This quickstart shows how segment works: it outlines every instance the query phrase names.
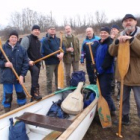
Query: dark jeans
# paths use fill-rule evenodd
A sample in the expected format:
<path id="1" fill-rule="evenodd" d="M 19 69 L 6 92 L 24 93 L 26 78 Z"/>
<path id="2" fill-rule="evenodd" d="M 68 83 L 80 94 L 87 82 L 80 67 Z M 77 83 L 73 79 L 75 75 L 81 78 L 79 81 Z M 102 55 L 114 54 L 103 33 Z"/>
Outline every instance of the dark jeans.
<path id="1" fill-rule="evenodd" d="M 94 80 L 94 70 L 91 65 L 91 63 L 87 62 L 86 63 L 86 68 L 88 75 L 90 84 L 96 84 L 96 82 Z"/>
<path id="2" fill-rule="evenodd" d="M 105 98 L 109 106 L 110 110 L 111 111 L 115 111 L 116 110 L 113 100 L 111 96 L 111 83 L 113 78 L 113 74 L 101 74 L 100 76 L 99 74 L 99 78 L 98 76 L 99 80 L 101 91 L 102 96 Z"/>
<path id="3" fill-rule="evenodd" d="M 31 87 L 34 88 L 39 88 L 39 80 L 40 68 L 40 64 L 35 64 L 37 65 L 30 66 L 29 68 L 31 75 Z"/>

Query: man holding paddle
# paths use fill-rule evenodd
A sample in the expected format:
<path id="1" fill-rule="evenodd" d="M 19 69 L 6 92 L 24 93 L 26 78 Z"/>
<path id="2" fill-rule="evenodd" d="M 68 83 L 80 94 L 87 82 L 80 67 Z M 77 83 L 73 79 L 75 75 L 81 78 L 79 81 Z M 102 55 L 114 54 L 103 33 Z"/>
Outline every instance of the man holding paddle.
<path id="1" fill-rule="evenodd" d="M 101 39 L 99 41 L 100 43 L 97 49 L 95 58 L 97 73 L 98 71 L 98 77 L 100 85 L 101 91 L 101 92 L 103 96 L 106 100 L 110 109 L 110 112 L 112 116 L 115 116 L 115 114 L 116 109 L 115 105 L 111 96 L 111 83 L 113 78 L 114 70 L 114 57 L 111 56 L 108 52 L 109 45 L 112 43 L 112 40 L 110 36 L 110 28 L 108 27 L 101 27 L 100 31 L 100 35 Z"/>
<path id="2" fill-rule="evenodd" d="M 0 47 L 2 47 L 0 53 L 0 81 L 3 85 L 3 99 L 2 103 L 4 107 L 5 112 L 6 112 L 10 111 L 11 107 L 11 103 L 13 98 L 13 85 L 15 89 L 17 96 L 17 102 L 20 107 L 26 103 L 26 98 L 25 94 L 21 85 L 23 84 L 23 79 L 26 74 L 28 70 L 28 57 L 25 49 L 20 46 L 17 42 L 18 42 L 18 33 L 15 31 L 11 31 L 8 41 L 3 45 L 3 48 L 1 45 Z M 12 70 L 12 68 L 13 68 L 19 77 L 19 79 L 15 76 Z M 7 58 L 9 59 L 6 59 Z"/>
<path id="3" fill-rule="evenodd" d="M 122 25 L 124 29 L 120 34 L 117 39 L 115 39 L 113 43 L 110 46 L 109 51 L 112 56 L 117 56 L 118 54 L 118 48 L 120 43 L 124 43 L 127 41 L 129 41 L 129 45 L 128 46 L 130 49 L 130 60 L 128 70 L 124 78 L 123 95 L 123 99 L 122 118 L 122 124 L 125 125 L 129 125 L 130 121 L 129 115 L 130 109 L 130 93 L 132 88 L 134 95 L 137 107 L 138 115 L 139 119 L 140 117 L 140 27 L 137 27 L 137 21 L 136 17 L 131 14 L 126 14 L 122 20 Z M 117 72 L 116 76 L 119 81 L 120 81 L 120 77 L 121 75 L 122 74 L 118 73 L 118 66 L 117 68 Z M 126 54 L 121 54 L 124 55 Z"/>
<path id="4" fill-rule="evenodd" d="M 89 48 L 87 44 L 87 43 L 92 42 L 91 47 L 92 45 L 92 50 L 94 57 L 95 55 L 95 53 L 98 46 L 98 40 L 101 38 L 97 36 L 94 34 L 94 32 L 93 28 L 89 27 L 86 29 L 86 37 L 83 42 L 82 44 L 81 51 L 81 57 L 80 61 L 83 66 L 84 66 L 84 58 L 86 61 L 86 69 L 87 71 L 90 84 L 96 84 L 96 80 L 94 79 L 96 79 L 93 72 L 94 70 L 94 69 L 91 59 Z"/>
<path id="5" fill-rule="evenodd" d="M 59 52 L 61 53 L 58 53 L 46 59 L 45 60 L 46 68 L 47 84 L 47 94 L 53 93 L 52 92 L 52 88 L 53 72 L 55 75 L 55 81 L 56 91 L 58 88 L 58 81 L 57 83 L 58 77 L 58 66 L 60 62 L 63 58 L 64 53 L 63 52 Z M 42 49 L 41 50 L 43 55 L 45 56 L 50 54 L 60 49 L 59 46 L 60 48 L 60 40 L 56 35 L 55 25 L 51 24 L 48 28 L 48 35 L 47 37 L 43 39 L 42 45 Z M 62 44 L 62 48 L 64 51 L 64 47 Z"/>
<path id="6" fill-rule="evenodd" d="M 40 59 L 42 57 L 41 54 L 41 44 L 38 38 L 40 34 L 40 27 L 37 25 L 33 25 L 32 30 L 30 35 L 23 38 L 21 42 L 21 46 L 22 46 L 27 50 L 29 62 L 29 68 L 31 75 L 31 89 L 30 93 L 32 96 L 31 101 L 35 100 L 39 100 L 43 98 L 42 97 L 40 94 L 39 89 L 39 77 L 41 64 L 39 62 L 35 64 L 34 65 L 34 61 Z"/>

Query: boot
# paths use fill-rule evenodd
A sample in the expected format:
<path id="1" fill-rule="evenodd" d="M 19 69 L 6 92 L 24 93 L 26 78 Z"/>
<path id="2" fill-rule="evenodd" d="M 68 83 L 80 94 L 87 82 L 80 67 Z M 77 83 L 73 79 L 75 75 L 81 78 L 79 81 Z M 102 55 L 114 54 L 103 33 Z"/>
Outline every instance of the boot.
<path id="1" fill-rule="evenodd" d="M 128 115 L 123 115 L 122 120 L 122 125 L 129 125 L 130 123 L 129 115 L 127 114 Z"/>
<path id="2" fill-rule="evenodd" d="M 122 120 L 122 125 L 124 125 L 128 126 L 130 123 L 129 115 L 127 114 L 128 115 L 123 115 Z M 118 125 L 119 123 L 118 119 L 117 121 L 116 119 L 113 123 L 114 125 Z"/>
<path id="3" fill-rule="evenodd" d="M 5 108 L 7 107 L 4 108 L 6 114 L 8 112 L 12 109 L 9 107 Z"/>
<path id="4" fill-rule="evenodd" d="M 37 101 L 42 99 L 42 96 L 38 94 L 41 94 L 39 92 L 39 88 L 35 88 L 33 97 L 35 101 L 36 99 Z"/>

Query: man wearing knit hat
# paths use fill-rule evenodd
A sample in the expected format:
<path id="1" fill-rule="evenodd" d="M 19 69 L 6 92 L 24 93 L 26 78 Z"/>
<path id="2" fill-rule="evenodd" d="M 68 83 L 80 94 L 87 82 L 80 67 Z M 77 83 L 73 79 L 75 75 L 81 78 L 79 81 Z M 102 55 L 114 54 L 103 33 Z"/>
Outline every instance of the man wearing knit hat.
<path id="1" fill-rule="evenodd" d="M 21 46 L 23 46 L 27 51 L 29 59 L 29 68 L 31 75 L 31 89 L 30 93 L 32 96 L 32 97 L 31 101 L 35 100 L 39 100 L 43 98 L 42 97 L 39 92 L 39 78 L 40 68 L 41 64 L 39 62 L 35 64 L 33 62 L 36 60 L 41 58 L 41 44 L 38 37 L 39 37 L 40 33 L 40 27 L 37 25 L 33 25 L 32 30 L 30 35 L 23 38 L 21 42 Z"/>
<path id="2" fill-rule="evenodd" d="M 131 14 L 127 14 L 123 17 L 122 21 L 122 25 L 124 29 L 120 34 L 120 36 L 114 40 L 113 44 L 110 45 L 109 52 L 112 56 L 117 56 L 118 52 L 119 43 L 122 43 L 127 41 L 128 40 L 130 44 L 129 46 L 130 48 L 130 62 L 127 74 L 126 75 L 124 78 L 124 82 L 123 99 L 122 122 L 123 125 L 129 125 L 130 121 L 129 115 L 130 111 L 130 93 L 132 89 L 135 97 L 136 105 L 138 113 L 138 117 L 140 118 L 140 75 L 139 77 L 140 73 L 140 27 L 137 26 L 137 20 L 135 16 Z M 118 67 L 116 70 L 116 77 L 120 82 L 120 76 L 118 72 Z M 125 55 L 124 53 L 123 55 Z"/>
<path id="3" fill-rule="evenodd" d="M 10 111 L 11 107 L 13 92 L 13 86 L 15 87 L 17 98 L 17 102 L 20 107 L 26 103 L 26 97 L 22 87 L 20 84 L 20 83 L 22 84 L 23 83 L 23 79 L 26 74 L 28 70 L 28 58 L 26 50 L 19 45 L 18 40 L 18 35 L 17 31 L 11 31 L 9 35 L 9 39 L 7 41 L 3 46 L 3 49 L 9 59 L 10 62 L 7 62 L 5 58 L 2 53 L 1 51 L 0 54 L 0 83 L 4 84 L 3 85 L 3 99 L 2 103 L 4 107 L 5 112 L 6 112 Z M 16 77 L 12 71 L 11 67 L 13 67 L 18 75 L 20 80 L 18 82 Z"/>
<path id="4" fill-rule="evenodd" d="M 99 75 L 98 76 L 99 81 L 101 90 L 101 92 L 103 96 L 106 100 L 109 106 L 110 110 L 112 116 L 115 116 L 115 111 L 116 109 L 113 100 L 111 96 L 111 83 L 113 78 L 114 72 L 114 57 L 111 56 L 108 51 L 109 46 L 112 42 L 112 40 L 110 36 L 110 28 L 108 27 L 101 27 L 100 31 L 100 35 L 101 39 L 99 40 L 100 44 L 97 49 L 95 58 L 96 62 L 96 68 Z"/>
<path id="5" fill-rule="evenodd" d="M 116 36 L 117 38 L 118 33 L 119 35 L 119 30 L 120 30 L 118 26 L 119 25 L 115 25 L 115 24 L 111 26 L 111 29 L 110 36 L 113 40 Z"/>
<path id="6" fill-rule="evenodd" d="M 110 36 L 113 40 L 114 39 L 119 35 L 119 30 L 120 30 L 118 26 L 118 25 L 115 24 L 111 26 L 111 29 Z M 118 93 L 117 98 L 118 101 L 120 98 L 120 82 L 117 81 L 117 83 L 115 82 L 116 78 L 115 80 L 115 74 L 114 72 L 114 76 L 111 86 L 112 84 L 112 95 L 115 94 L 115 84 L 117 84 Z M 116 63 L 116 59 L 115 57 L 114 64 L 114 68 L 115 70 Z"/>

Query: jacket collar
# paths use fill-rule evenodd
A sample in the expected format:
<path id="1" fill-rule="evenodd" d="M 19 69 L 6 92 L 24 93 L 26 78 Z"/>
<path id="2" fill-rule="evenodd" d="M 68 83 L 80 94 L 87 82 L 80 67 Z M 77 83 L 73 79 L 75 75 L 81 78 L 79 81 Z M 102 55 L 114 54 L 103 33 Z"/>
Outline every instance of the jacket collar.
<path id="1" fill-rule="evenodd" d="M 91 39 L 94 39 L 95 37 L 94 33 L 93 36 Z M 87 35 L 86 38 L 87 39 L 89 39 Z"/>
<path id="2" fill-rule="evenodd" d="M 112 41 L 111 37 L 109 35 L 108 39 L 107 37 L 102 43 L 100 38 L 99 42 L 102 44 L 107 44 L 111 41 Z"/>

